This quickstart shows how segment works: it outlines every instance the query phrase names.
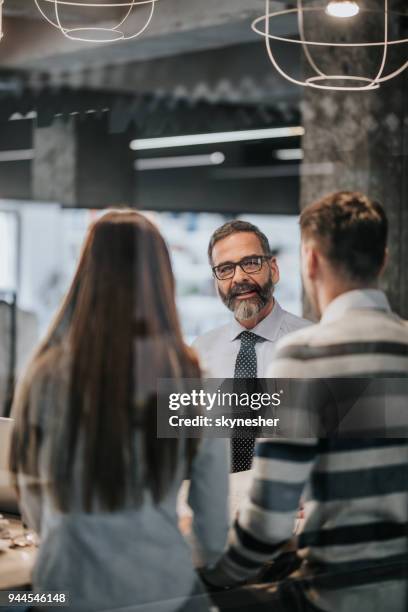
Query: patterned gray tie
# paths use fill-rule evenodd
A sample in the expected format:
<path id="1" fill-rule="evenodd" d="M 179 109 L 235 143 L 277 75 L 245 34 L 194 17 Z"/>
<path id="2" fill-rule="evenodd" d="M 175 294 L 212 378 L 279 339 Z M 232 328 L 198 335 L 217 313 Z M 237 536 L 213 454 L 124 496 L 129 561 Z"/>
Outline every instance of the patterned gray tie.
<path id="1" fill-rule="evenodd" d="M 265 342 L 265 339 L 250 331 L 244 331 L 238 336 L 241 341 L 240 349 L 236 358 L 234 377 L 236 379 L 247 379 L 241 381 L 235 380 L 234 387 L 234 391 L 241 393 L 253 393 L 256 388 L 257 366 L 256 343 Z M 253 430 L 247 431 L 234 430 L 231 442 L 231 471 L 234 472 L 246 471 L 251 469 L 254 451 L 256 434 Z M 249 417 L 253 416 L 250 410 L 244 416 Z"/>

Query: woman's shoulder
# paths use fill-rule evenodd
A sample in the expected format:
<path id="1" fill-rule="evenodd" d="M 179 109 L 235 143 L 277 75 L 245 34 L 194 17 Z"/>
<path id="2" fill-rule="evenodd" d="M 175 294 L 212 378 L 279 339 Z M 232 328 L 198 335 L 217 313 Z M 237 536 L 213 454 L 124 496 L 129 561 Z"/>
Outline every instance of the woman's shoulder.
<path id="1" fill-rule="evenodd" d="M 26 373 L 26 379 L 32 384 L 38 384 L 40 385 L 55 382 L 62 383 L 68 379 L 70 359 L 68 350 L 66 346 L 61 344 L 47 349 L 41 354 L 35 357 L 30 364 Z"/>
<path id="2" fill-rule="evenodd" d="M 12 416 L 16 416 L 25 406 L 29 405 L 31 415 L 38 415 L 40 406 L 44 406 L 47 401 L 52 401 L 67 388 L 69 377 L 69 365 L 70 361 L 69 354 L 65 346 L 57 346 L 46 349 L 41 353 L 34 356 L 17 386 L 15 397 L 13 405 Z M 38 410 L 34 409 L 36 405 Z"/>

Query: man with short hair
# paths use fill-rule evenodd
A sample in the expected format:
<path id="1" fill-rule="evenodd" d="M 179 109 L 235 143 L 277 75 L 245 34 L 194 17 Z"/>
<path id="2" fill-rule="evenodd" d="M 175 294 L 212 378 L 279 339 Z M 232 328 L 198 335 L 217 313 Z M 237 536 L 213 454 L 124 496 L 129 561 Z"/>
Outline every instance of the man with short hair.
<path id="1" fill-rule="evenodd" d="M 369 429 L 366 436 L 260 440 L 257 444 L 251 492 L 231 532 L 227 551 L 214 569 L 203 572 L 208 584 L 230 587 L 255 575 L 265 561 L 277 557 L 292 536 L 293 521 L 301 496 L 305 496 L 305 526 L 297 541 L 297 551 L 303 561 L 299 575 L 303 581 L 288 580 L 274 591 L 270 586 L 255 592 L 259 602 L 269 601 L 270 610 L 323 610 L 332 612 L 373 611 L 405 612 L 408 603 L 408 437 L 371 437 Z M 406 379 L 408 375 L 408 324 L 391 311 L 387 298 L 377 287 L 387 258 L 387 218 L 381 206 L 359 192 L 339 192 L 328 196 L 306 208 L 300 218 L 302 241 L 302 275 L 307 296 L 321 319 L 318 324 L 298 332 L 280 341 L 276 356 L 269 370 L 270 378 L 287 378 L 326 379 L 351 378 L 350 385 L 361 377 Z M 399 397 L 401 387 L 396 379 L 391 392 L 383 396 L 384 404 L 389 414 L 405 417 L 406 432 L 407 385 L 403 386 L 405 396 Z M 236 610 L 243 604 L 246 589 L 241 589 Z"/>
<path id="2" fill-rule="evenodd" d="M 217 229 L 210 240 L 208 251 L 209 262 L 212 268 L 218 293 L 223 302 L 234 314 L 234 319 L 231 323 L 215 329 L 199 337 L 193 345 L 198 352 L 205 375 L 214 378 L 233 379 L 252 379 L 265 377 L 267 368 L 270 364 L 277 341 L 286 334 L 304 327 L 310 323 L 282 309 L 274 297 L 274 288 L 279 280 L 279 270 L 277 262 L 271 251 L 267 237 L 254 225 L 244 221 L 234 220 Z M 232 444 L 232 472 L 246 471 L 251 468 L 254 445 L 254 436 L 234 438 Z"/>

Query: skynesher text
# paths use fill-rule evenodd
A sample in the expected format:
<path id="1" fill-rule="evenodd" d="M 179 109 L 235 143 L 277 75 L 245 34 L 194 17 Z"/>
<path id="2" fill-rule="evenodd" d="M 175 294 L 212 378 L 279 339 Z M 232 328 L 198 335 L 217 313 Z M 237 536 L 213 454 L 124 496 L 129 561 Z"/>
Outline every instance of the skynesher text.
<path id="1" fill-rule="evenodd" d="M 216 427 L 234 429 L 238 427 L 278 427 L 280 418 L 266 418 L 259 416 L 252 418 L 231 418 L 223 416 L 222 417 L 212 418 L 207 416 L 185 417 L 181 417 L 177 415 L 173 415 L 169 419 L 170 426 L 175 427 L 204 427 L 202 428 Z"/>

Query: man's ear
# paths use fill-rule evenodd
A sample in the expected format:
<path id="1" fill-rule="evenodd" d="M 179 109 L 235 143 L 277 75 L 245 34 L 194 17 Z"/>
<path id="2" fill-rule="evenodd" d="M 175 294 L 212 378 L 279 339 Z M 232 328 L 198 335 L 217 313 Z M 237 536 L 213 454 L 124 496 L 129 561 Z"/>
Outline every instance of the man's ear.
<path id="1" fill-rule="evenodd" d="M 313 242 L 311 242 L 302 245 L 302 257 L 304 264 L 303 266 L 305 274 L 312 280 L 316 279 L 318 274 L 319 266 L 319 255 L 317 251 Z"/>

